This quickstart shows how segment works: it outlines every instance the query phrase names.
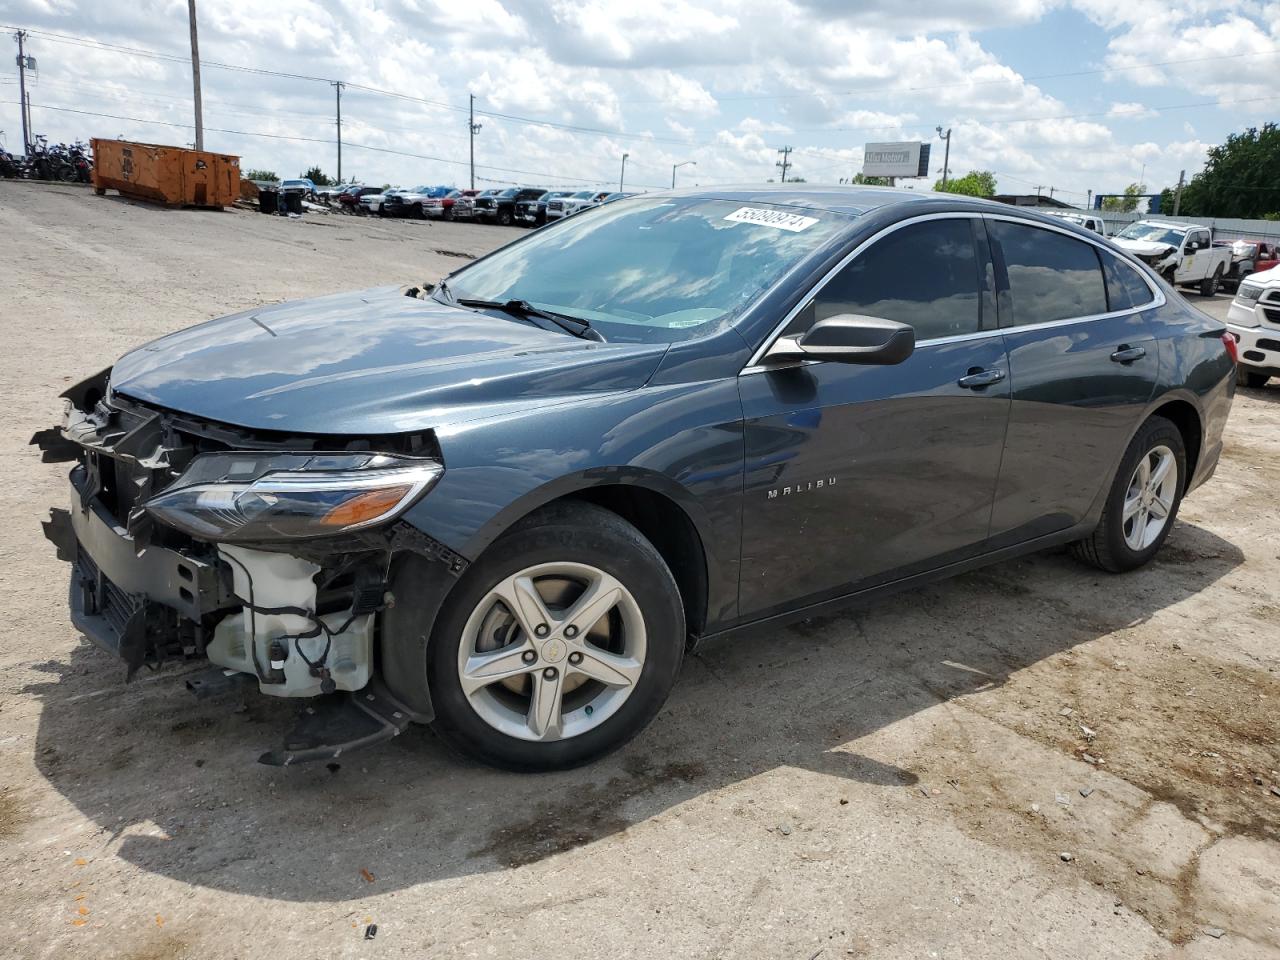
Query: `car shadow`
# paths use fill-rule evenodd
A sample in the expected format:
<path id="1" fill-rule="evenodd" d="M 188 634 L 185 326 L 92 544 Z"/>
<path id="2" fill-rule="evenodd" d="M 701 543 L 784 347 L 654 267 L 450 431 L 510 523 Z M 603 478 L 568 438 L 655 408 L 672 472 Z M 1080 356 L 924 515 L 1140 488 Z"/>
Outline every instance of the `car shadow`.
<path id="1" fill-rule="evenodd" d="M 1180 521 L 1154 566 L 1123 576 L 1100 574 L 1057 552 L 1032 555 L 830 617 L 707 646 L 688 658 L 678 687 L 655 723 L 622 751 L 593 765 L 559 774 L 519 775 L 495 771 L 454 756 L 425 728 L 415 728 L 381 748 L 321 764 L 279 769 L 254 764 L 257 753 L 280 737 L 295 707 L 250 692 L 247 701 L 197 701 L 165 674 L 125 686 L 109 658 L 85 642 L 66 659 L 41 666 L 49 678 L 25 688 L 42 700 L 34 761 L 52 786 L 101 829 L 88 846 L 104 851 L 119 839 L 115 855 L 141 869 L 193 885 L 302 902 L 346 900 L 429 881 L 506 870 L 616 835 L 691 798 L 783 767 L 800 768 L 831 777 L 835 791 L 845 779 L 894 790 L 917 782 L 913 770 L 858 754 L 856 741 L 921 710 L 1004 683 L 1012 674 L 1041 660 L 1149 618 L 1230 574 L 1244 559 L 1239 549 L 1202 528 Z"/>

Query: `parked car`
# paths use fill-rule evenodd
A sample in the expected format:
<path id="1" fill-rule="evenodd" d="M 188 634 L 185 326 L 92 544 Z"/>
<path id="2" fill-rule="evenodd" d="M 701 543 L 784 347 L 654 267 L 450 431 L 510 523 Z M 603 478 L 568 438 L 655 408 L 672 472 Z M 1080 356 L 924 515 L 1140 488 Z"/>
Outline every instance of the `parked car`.
<path id="1" fill-rule="evenodd" d="M 610 195 L 612 191 L 581 191 L 562 200 L 559 215 L 565 217 L 574 215 L 589 207 L 603 203 Z M 553 220 L 551 205 L 548 209 L 548 218 Z"/>
<path id="2" fill-rule="evenodd" d="M 1101 216 L 1083 211 L 1067 210 L 1040 210 L 1046 215 L 1071 222 L 1102 236 L 1108 236 L 1108 231 L 1105 222 Z"/>
<path id="3" fill-rule="evenodd" d="M 483 191 L 476 189 L 459 190 L 460 196 L 455 199 L 451 212 L 451 219 L 473 219 L 475 215 L 475 199 Z"/>
<path id="4" fill-rule="evenodd" d="M 1242 280 L 1252 274 L 1268 270 L 1280 263 L 1280 252 L 1272 241 L 1239 239 L 1234 241 L 1215 241 L 1215 246 L 1223 246 L 1231 248 L 1231 264 L 1225 280 L 1234 290 Z"/>
<path id="5" fill-rule="evenodd" d="M 515 217 L 516 204 L 521 201 L 536 199 L 545 192 L 545 188 L 527 188 L 514 187 L 495 192 L 487 192 L 476 198 L 474 208 L 476 217 L 483 220 L 490 220 L 500 225 L 510 225 Z"/>
<path id="6" fill-rule="evenodd" d="M 1084 562 L 1113 573 L 1150 563 L 1172 528 L 1183 497 L 1214 474 L 1235 386 L 1235 340 L 1138 261 L 1091 232 L 1005 204 L 901 190 L 790 185 L 634 196 L 503 246 L 428 288 L 371 290 L 259 307 L 157 339 L 68 391 L 63 427 L 36 435 L 47 461 L 70 461 L 69 510 L 54 511 L 46 532 L 71 566 L 70 617 L 80 631 L 135 670 L 167 661 L 209 659 L 216 669 L 186 682 L 218 690 L 242 674 L 266 696 L 310 699 L 301 726 L 266 763 L 329 759 L 429 720 L 445 740 L 491 764 L 528 771 L 575 766 L 619 747 L 654 719 L 675 682 L 688 641 L 784 623 L 1064 543 Z"/>
<path id="7" fill-rule="evenodd" d="M 381 215 L 385 215 L 383 207 L 386 199 L 401 188 L 393 187 L 361 196 L 359 200 L 359 207 L 364 213 Z"/>
<path id="8" fill-rule="evenodd" d="M 1209 227 L 1145 220 L 1129 224 L 1112 239 L 1116 245 L 1137 257 L 1157 271 L 1169 284 L 1177 286 L 1197 286 L 1199 294 L 1208 297 L 1215 295 L 1230 269 L 1231 252 L 1213 245 Z"/>
<path id="9" fill-rule="evenodd" d="M 560 219 L 568 215 L 567 210 L 576 201 L 590 198 L 595 195 L 596 191 L 588 190 L 582 190 L 557 198 L 553 198 L 547 201 L 546 220 Z"/>
<path id="10" fill-rule="evenodd" d="M 301 193 L 305 199 L 316 200 L 316 186 L 313 181 L 307 178 L 294 178 L 281 181 L 279 190 L 281 194 Z"/>
<path id="11" fill-rule="evenodd" d="M 542 193 L 540 196 L 517 201 L 515 205 L 515 220 L 527 226 L 541 226 L 547 222 L 547 205 L 550 200 L 570 196 L 573 191 L 561 190 L 551 190 Z"/>
<path id="12" fill-rule="evenodd" d="M 1269 269 L 1250 275 L 1240 283 L 1228 311 L 1228 330 L 1239 346 L 1239 384 L 1259 389 L 1273 376 L 1280 376 L 1280 267 L 1273 266 Z"/>
<path id="13" fill-rule="evenodd" d="M 432 219 L 452 220 L 458 201 L 462 199 L 462 192 L 456 189 L 451 189 L 441 196 L 430 196 L 421 201 L 418 206 L 422 217 Z"/>
<path id="14" fill-rule="evenodd" d="M 361 198 L 375 194 L 380 193 L 382 188 L 358 185 L 351 185 L 337 195 L 336 202 L 344 209 L 350 212 L 359 212 Z"/>
<path id="15" fill-rule="evenodd" d="M 435 199 L 441 199 L 456 191 L 451 187 L 440 185 L 421 185 L 389 193 L 384 204 L 383 211 L 386 216 L 393 216 L 423 218 L 427 215 L 425 202 Z"/>

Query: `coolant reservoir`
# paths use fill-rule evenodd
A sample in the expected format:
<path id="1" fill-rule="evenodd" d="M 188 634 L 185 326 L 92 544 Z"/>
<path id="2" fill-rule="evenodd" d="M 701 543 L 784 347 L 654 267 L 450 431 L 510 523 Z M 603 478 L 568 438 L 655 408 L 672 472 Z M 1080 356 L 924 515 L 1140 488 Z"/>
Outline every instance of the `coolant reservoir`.
<path id="1" fill-rule="evenodd" d="M 219 623 L 205 651 L 211 663 L 257 676 L 272 671 L 270 653 L 273 639 L 285 645 L 285 657 L 278 664 L 284 675 L 284 683 L 258 683 L 263 694 L 282 697 L 307 697 L 321 694 L 321 678 L 312 676 L 307 661 L 319 663 L 329 645 L 326 663 L 337 690 L 355 691 L 369 683 L 372 666 L 372 613 L 355 618 L 343 632 L 328 638 L 324 632 L 315 637 L 295 638 L 314 629 L 312 618 L 294 614 L 256 613 L 245 607 L 240 613 L 229 615 Z M 291 607 L 314 611 L 316 603 L 315 575 L 321 568 L 312 562 L 284 554 L 252 550 L 230 545 L 219 545 L 219 551 L 233 571 L 233 590 L 236 596 L 260 608 Z M 335 631 L 348 619 L 349 611 L 326 614 L 318 619 Z"/>

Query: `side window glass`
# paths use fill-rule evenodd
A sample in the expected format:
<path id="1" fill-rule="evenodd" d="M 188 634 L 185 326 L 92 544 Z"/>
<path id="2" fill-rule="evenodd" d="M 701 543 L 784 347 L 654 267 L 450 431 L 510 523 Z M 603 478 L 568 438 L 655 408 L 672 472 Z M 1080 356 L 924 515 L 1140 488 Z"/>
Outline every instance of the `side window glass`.
<path id="1" fill-rule="evenodd" d="M 981 328 L 980 267 L 974 243 L 972 223 L 969 218 L 947 218 L 916 223 L 890 233 L 865 250 L 815 295 L 811 309 L 802 310 L 796 319 L 807 318 L 810 323 L 841 314 L 863 314 L 911 324 L 919 341 L 978 332 Z"/>
<path id="2" fill-rule="evenodd" d="M 1053 231 L 1002 220 L 993 220 L 987 223 L 992 236 L 1002 252 L 1008 278 L 1012 307 L 1011 326 L 1020 326 L 1108 313 L 1106 290 L 1098 255 L 1093 245 Z"/>
<path id="3" fill-rule="evenodd" d="M 1154 300 L 1154 295 L 1135 267 L 1110 253 L 1100 252 L 1105 268 L 1107 286 L 1110 299 L 1110 309 L 1113 311 L 1145 306 Z"/>

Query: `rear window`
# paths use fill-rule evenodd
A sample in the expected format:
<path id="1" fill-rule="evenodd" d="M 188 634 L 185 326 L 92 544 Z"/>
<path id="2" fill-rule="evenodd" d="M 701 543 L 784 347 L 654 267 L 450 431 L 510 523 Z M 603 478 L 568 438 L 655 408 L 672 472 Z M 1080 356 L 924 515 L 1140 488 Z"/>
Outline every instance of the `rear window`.
<path id="1" fill-rule="evenodd" d="M 1012 303 L 1012 317 L 1006 320 L 1005 326 L 1021 326 L 1108 313 L 1107 292 L 1097 251 L 1093 245 L 1052 230 L 995 219 L 989 225 L 992 239 L 1003 255 Z"/>

